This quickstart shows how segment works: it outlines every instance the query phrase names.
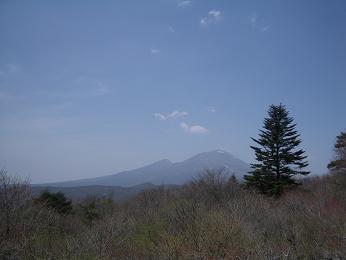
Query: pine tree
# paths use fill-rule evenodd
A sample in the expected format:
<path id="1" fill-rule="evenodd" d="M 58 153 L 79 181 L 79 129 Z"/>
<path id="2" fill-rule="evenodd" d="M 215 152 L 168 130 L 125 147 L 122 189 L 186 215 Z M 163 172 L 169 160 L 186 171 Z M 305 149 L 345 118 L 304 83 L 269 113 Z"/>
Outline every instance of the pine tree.
<path id="1" fill-rule="evenodd" d="M 260 147 L 249 146 L 254 150 L 257 162 L 251 165 L 252 170 L 249 174 L 244 176 L 247 185 L 256 187 L 263 193 L 269 195 L 279 195 L 285 187 L 291 187 L 299 184 L 293 177 L 299 175 L 306 175 L 310 172 L 302 170 L 309 164 L 304 160 L 308 157 L 303 155 L 306 152 L 300 149 L 296 150 L 297 146 L 301 143 L 300 136 L 295 129 L 296 125 L 293 123 L 294 119 L 290 115 L 283 104 L 276 106 L 272 104 L 268 110 L 268 117 L 264 119 L 264 129 L 260 130 L 259 139 L 250 138 Z"/>
<path id="2" fill-rule="evenodd" d="M 346 132 L 341 132 L 337 137 L 336 143 L 334 147 L 335 155 L 335 160 L 334 160 L 328 164 L 328 168 L 333 172 L 336 173 L 341 172 L 346 170 Z"/>

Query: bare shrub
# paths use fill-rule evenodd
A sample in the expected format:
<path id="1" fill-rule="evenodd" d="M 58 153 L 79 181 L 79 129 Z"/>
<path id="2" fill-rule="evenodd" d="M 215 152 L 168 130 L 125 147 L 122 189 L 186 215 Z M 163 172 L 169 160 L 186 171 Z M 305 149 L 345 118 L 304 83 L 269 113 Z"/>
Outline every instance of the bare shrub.
<path id="1" fill-rule="evenodd" d="M 233 179 L 228 180 L 221 172 L 207 172 L 184 186 L 164 187 L 144 191 L 125 202 L 119 203 L 104 199 L 89 199 L 81 202 L 80 206 L 74 204 L 74 214 L 60 214 L 31 202 L 29 185 L 2 173 L 1 200 L 1 224 L 0 258 L 21 259 L 344 259 L 346 255 L 345 237 L 346 231 L 346 211 L 345 186 L 336 184 L 343 183 L 342 175 L 335 175 L 305 179 L 303 187 L 285 192 L 280 198 L 274 199 L 245 188 Z M 6 214 L 15 217 L 6 222 Z M 9 232 L 5 233 L 9 225 Z"/>
<path id="2" fill-rule="evenodd" d="M 12 258 L 21 256 L 29 247 L 30 249 L 31 242 L 39 232 L 43 231 L 52 219 L 52 214 L 44 208 L 32 204 L 30 187 L 27 181 L 21 181 L 18 177 L 9 175 L 5 170 L 1 170 L 0 173 L 0 258 Z"/>

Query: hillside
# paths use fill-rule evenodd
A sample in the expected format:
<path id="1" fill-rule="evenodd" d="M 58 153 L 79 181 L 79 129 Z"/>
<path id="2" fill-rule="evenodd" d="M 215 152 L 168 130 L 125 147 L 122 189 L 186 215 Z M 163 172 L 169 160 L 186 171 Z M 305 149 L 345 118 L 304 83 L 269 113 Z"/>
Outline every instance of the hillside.
<path id="1" fill-rule="evenodd" d="M 34 197 L 38 196 L 42 191 L 47 190 L 54 193 L 59 192 L 63 193 L 68 197 L 75 201 L 81 200 L 89 197 L 101 199 L 104 198 L 111 198 L 117 201 L 122 201 L 131 197 L 145 190 L 155 188 L 156 186 L 152 184 L 148 183 L 143 184 L 130 187 L 110 186 L 93 185 L 89 186 L 67 187 L 42 186 L 32 186 L 32 193 Z"/>

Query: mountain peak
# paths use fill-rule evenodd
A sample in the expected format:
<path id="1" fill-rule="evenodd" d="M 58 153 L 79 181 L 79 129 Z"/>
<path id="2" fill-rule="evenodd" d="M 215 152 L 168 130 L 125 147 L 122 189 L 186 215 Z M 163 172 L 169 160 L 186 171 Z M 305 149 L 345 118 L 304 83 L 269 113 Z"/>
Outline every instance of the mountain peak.
<path id="1" fill-rule="evenodd" d="M 216 150 L 213 150 L 209 152 L 206 153 L 213 154 L 230 154 L 230 153 L 224 150 L 220 149 Z"/>
<path id="2" fill-rule="evenodd" d="M 157 161 L 147 166 L 162 165 L 168 165 L 173 164 L 170 160 L 166 159 L 162 159 L 162 160 Z"/>
<path id="3" fill-rule="evenodd" d="M 224 157 L 229 157 L 236 158 L 232 154 L 224 150 L 218 149 L 219 150 L 214 150 L 207 152 L 203 152 L 196 155 L 188 159 L 188 160 L 198 158 L 207 158 Z"/>
<path id="4" fill-rule="evenodd" d="M 75 186 L 98 185 L 107 185 L 128 187 L 144 183 L 163 184 L 182 184 L 194 178 L 207 170 L 226 170 L 224 173 L 228 175 L 233 174 L 240 179 L 248 171 L 249 167 L 246 163 L 224 150 L 220 149 L 202 153 L 200 153 L 184 161 L 173 163 L 167 159 L 160 160 L 148 165 L 132 170 L 122 172 L 115 174 L 88 179 L 59 183 L 55 183 L 51 186 L 63 186 L 68 187 Z"/>
<path id="5" fill-rule="evenodd" d="M 168 159 L 163 159 L 156 162 L 165 163 L 173 163 Z"/>

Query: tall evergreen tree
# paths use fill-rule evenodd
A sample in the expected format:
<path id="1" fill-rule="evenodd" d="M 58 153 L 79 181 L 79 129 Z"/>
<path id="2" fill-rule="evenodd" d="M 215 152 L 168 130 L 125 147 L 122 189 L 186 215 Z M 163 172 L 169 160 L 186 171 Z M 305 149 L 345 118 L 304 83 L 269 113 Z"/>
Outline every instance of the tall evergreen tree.
<path id="1" fill-rule="evenodd" d="M 247 185 L 256 187 L 263 193 L 270 195 L 279 195 L 285 187 L 291 187 L 299 184 L 293 177 L 297 175 L 306 175 L 310 172 L 302 170 L 309 164 L 304 160 L 308 157 L 304 155 L 305 151 L 296 149 L 301 142 L 300 136 L 295 129 L 296 125 L 293 123 L 294 119 L 290 116 L 284 105 L 271 105 L 268 110 L 268 117 L 264 119 L 264 129 L 260 130 L 259 139 L 251 139 L 260 146 L 249 146 L 254 150 L 257 162 L 251 165 L 252 170 L 249 174 L 244 176 Z"/>
<path id="2" fill-rule="evenodd" d="M 346 132 L 341 132 L 337 137 L 336 143 L 334 147 L 335 155 L 335 160 L 334 160 L 328 164 L 328 168 L 333 172 L 336 173 L 341 172 L 345 172 L 346 168 Z"/>

